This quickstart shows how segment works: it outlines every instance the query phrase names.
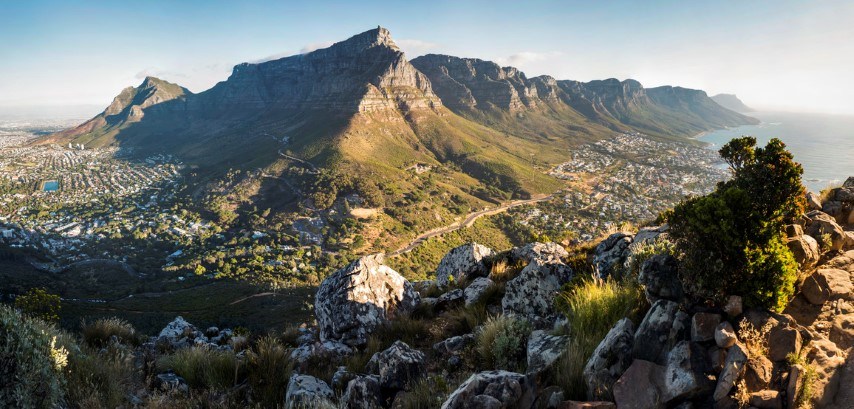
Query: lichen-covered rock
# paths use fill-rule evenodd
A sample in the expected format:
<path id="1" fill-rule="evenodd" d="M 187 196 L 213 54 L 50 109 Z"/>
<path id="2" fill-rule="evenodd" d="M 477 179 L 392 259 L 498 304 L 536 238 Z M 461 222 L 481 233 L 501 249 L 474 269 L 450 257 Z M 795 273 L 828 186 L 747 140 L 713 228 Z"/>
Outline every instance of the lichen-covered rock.
<path id="1" fill-rule="evenodd" d="M 478 277 L 469 284 L 464 291 L 465 301 L 465 306 L 470 306 L 478 302 L 495 283 L 490 279 L 485 277 Z"/>
<path id="2" fill-rule="evenodd" d="M 315 313 L 322 340 L 337 340 L 351 346 L 365 345 L 369 334 L 397 313 L 411 311 L 419 304 L 419 295 L 408 281 L 392 269 L 384 265 L 382 254 L 363 257 L 334 273 L 324 280 L 317 293 L 315 300 Z"/>
<path id="3" fill-rule="evenodd" d="M 527 348 L 527 373 L 530 374 L 540 373 L 550 368 L 567 348 L 568 336 L 549 335 L 546 331 L 538 330 L 532 332 L 529 338 Z"/>
<path id="4" fill-rule="evenodd" d="M 165 344 L 177 349 L 190 346 L 195 345 L 197 340 L 203 343 L 208 343 L 208 339 L 194 326 L 180 316 L 178 316 L 161 330 L 158 336 L 158 343 Z"/>
<path id="5" fill-rule="evenodd" d="M 634 359 L 641 359 L 664 365 L 668 351 L 680 340 L 687 338 L 691 326 L 687 314 L 680 313 L 678 304 L 668 300 L 659 300 L 652 305 L 634 335 L 633 352 Z"/>
<path id="6" fill-rule="evenodd" d="M 443 294 L 437 298 L 436 303 L 434 307 L 439 310 L 445 310 L 465 304 L 464 303 L 465 296 L 463 289 L 456 289 Z"/>
<path id="7" fill-rule="evenodd" d="M 709 392 L 714 388 L 714 384 L 709 378 L 711 368 L 705 349 L 693 342 L 681 341 L 668 353 L 663 379 L 662 400 L 666 403 L 675 402 L 696 397 Z"/>
<path id="8" fill-rule="evenodd" d="M 322 380 L 308 375 L 293 374 L 288 383 L 285 400 L 285 408 L 291 409 L 292 408 L 317 407 L 324 403 L 329 402 L 334 396 L 333 390 Z"/>
<path id="9" fill-rule="evenodd" d="M 446 287 L 452 281 L 458 282 L 463 279 L 468 279 L 480 276 L 485 276 L 489 273 L 486 263 L 487 258 L 494 255 L 494 251 L 485 246 L 475 243 L 470 243 L 455 248 L 446 254 L 440 262 L 436 272 L 436 278 L 437 284 L 441 287 Z"/>
<path id="10" fill-rule="evenodd" d="M 359 376 L 349 382 L 344 393 L 339 402 L 339 407 L 345 409 L 379 409 L 383 407 L 379 377 L 375 375 Z"/>
<path id="11" fill-rule="evenodd" d="M 678 273 L 678 266 L 677 261 L 674 257 L 665 254 L 663 255 L 655 255 L 646 261 L 641 265 L 638 277 L 638 282 L 643 285 L 647 300 L 652 304 L 660 299 L 664 299 L 679 302 L 683 297 L 683 288 Z"/>
<path id="12" fill-rule="evenodd" d="M 530 408 L 536 398 L 534 381 L 523 374 L 499 370 L 476 373 L 470 377 L 456 389 L 442 405 L 442 409 L 469 409 Z"/>
<path id="13" fill-rule="evenodd" d="M 452 337 L 439 342 L 433 345 L 433 349 L 438 352 L 444 354 L 454 354 L 462 351 L 467 347 L 474 344 L 475 340 L 475 335 L 470 333 L 464 335 Z"/>
<path id="14" fill-rule="evenodd" d="M 613 234 L 598 244 L 594 251 L 592 260 L 600 278 L 606 278 L 618 272 L 622 267 L 626 260 L 628 253 L 628 249 L 633 241 L 633 236 L 627 233 L 619 232 Z"/>
<path id="15" fill-rule="evenodd" d="M 741 376 L 749 356 L 740 344 L 736 344 L 728 350 L 726 360 L 722 371 L 718 378 L 713 395 L 713 399 L 717 402 L 728 396 L 733 387 Z"/>
<path id="16" fill-rule="evenodd" d="M 291 360 L 301 366 L 305 364 L 313 357 L 325 360 L 338 361 L 349 355 L 354 351 L 351 347 L 338 341 L 326 340 L 328 341 L 308 343 L 301 345 L 293 350 L 290 355 Z"/>
<path id="17" fill-rule="evenodd" d="M 635 329 L 633 323 L 627 318 L 623 318 L 610 330 L 594 351 L 583 370 L 583 377 L 587 390 L 587 399 L 592 400 L 606 399 L 610 397 L 614 385 L 632 363 L 632 353 Z"/>
<path id="18" fill-rule="evenodd" d="M 502 301 L 503 314 L 524 316 L 535 323 L 553 320 L 555 313 L 553 306 L 555 296 L 563 285 L 571 279 L 573 274 L 569 266 L 559 262 L 543 262 L 539 260 L 534 260 L 523 269 L 518 276 L 506 283 L 505 294 Z"/>
<path id="19" fill-rule="evenodd" d="M 537 242 L 533 243 L 530 243 L 524 246 L 511 249 L 511 258 L 518 260 L 524 260 L 528 262 L 539 260 L 547 262 L 552 261 L 558 261 L 569 256 L 569 254 L 561 245 L 551 242 L 544 243 Z"/>
<path id="20" fill-rule="evenodd" d="M 367 368 L 368 371 L 379 376 L 379 381 L 382 388 L 397 390 L 403 389 L 409 382 L 414 381 L 423 376 L 425 372 L 425 354 L 412 348 L 404 342 L 398 340 L 393 343 L 392 346 L 385 350 L 374 354 L 368 363 Z"/>

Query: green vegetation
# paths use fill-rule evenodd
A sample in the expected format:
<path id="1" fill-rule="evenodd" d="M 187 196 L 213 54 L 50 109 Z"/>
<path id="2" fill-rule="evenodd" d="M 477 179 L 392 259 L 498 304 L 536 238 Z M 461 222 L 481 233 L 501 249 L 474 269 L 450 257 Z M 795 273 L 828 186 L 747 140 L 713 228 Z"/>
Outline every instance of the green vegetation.
<path id="1" fill-rule="evenodd" d="M 671 227 L 670 231 L 681 259 L 683 269 L 682 278 L 687 291 L 697 297 L 720 300 L 727 295 L 734 294 L 743 296 L 747 305 L 765 307 L 777 310 L 782 309 L 794 291 L 794 285 L 797 275 L 797 264 L 787 247 L 783 243 L 783 225 L 801 214 L 804 207 L 804 190 L 800 178 L 803 171 L 779 139 L 773 139 L 763 148 L 756 148 L 756 138 L 744 137 L 732 140 L 720 150 L 721 157 L 732 167 L 733 179 L 720 184 L 711 194 L 686 200 L 677 205 L 667 217 Z"/>
<path id="2" fill-rule="evenodd" d="M 288 382 L 294 366 L 289 357 L 290 349 L 286 348 L 276 337 L 266 336 L 257 341 L 254 348 L 247 352 L 247 364 L 248 380 L 256 400 L 264 407 L 278 407 L 284 400 Z"/>
<path id="3" fill-rule="evenodd" d="M 59 314 L 61 306 L 61 300 L 59 296 L 54 294 L 49 294 L 44 288 L 32 288 L 26 294 L 16 297 L 15 302 L 15 307 L 23 312 L 23 313 L 48 322 L 55 322 L 59 320 Z"/>
<path id="4" fill-rule="evenodd" d="M 95 348 L 103 348 L 109 345 L 114 336 L 118 343 L 135 345 L 139 344 L 140 336 L 132 325 L 125 321 L 119 318 L 112 317 L 106 318 L 98 319 L 91 323 L 84 322 L 82 326 L 82 335 L 84 343 L 89 346 Z"/>
<path id="5" fill-rule="evenodd" d="M 157 362 L 157 366 L 160 371 L 172 370 L 178 375 L 185 379 L 190 387 L 202 389 L 220 389 L 232 387 L 246 376 L 245 367 L 241 367 L 233 351 L 224 351 L 206 348 L 186 348 L 181 349 L 170 355 L 161 357 Z"/>
<path id="6" fill-rule="evenodd" d="M 484 366 L 488 368 L 523 372 L 526 365 L 526 349 L 528 339 L 532 330 L 531 325 L 527 321 L 509 316 L 502 315 L 488 320 L 479 331 L 477 335 L 477 351 Z"/>

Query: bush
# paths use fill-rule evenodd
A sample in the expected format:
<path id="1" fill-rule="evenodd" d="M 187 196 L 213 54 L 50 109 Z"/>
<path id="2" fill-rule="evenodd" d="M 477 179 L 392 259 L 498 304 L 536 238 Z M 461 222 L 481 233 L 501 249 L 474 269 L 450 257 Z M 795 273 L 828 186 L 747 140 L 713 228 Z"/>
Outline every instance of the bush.
<path id="1" fill-rule="evenodd" d="M 586 392 L 583 377 L 584 367 L 598 345 L 609 331 L 621 318 L 628 317 L 634 320 L 644 312 L 646 304 L 641 288 L 632 281 L 622 283 L 610 280 L 605 281 L 594 278 L 585 278 L 568 289 L 563 290 L 556 300 L 556 306 L 568 319 L 569 345 L 552 369 L 550 375 L 553 384 L 561 387 L 569 399 L 586 400 Z"/>
<path id="2" fill-rule="evenodd" d="M 194 347 L 177 350 L 174 354 L 161 357 L 157 364 L 159 371 L 171 370 L 186 380 L 189 386 L 195 388 L 210 388 L 221 389 L 231 387 L 244 378 L 245 367 L 241 368 L 237 358 L 233 352 L 217 350 L 204 347 Z"/>
<path id="3" fill-rule="evenodd" d="M 82 335 L 84 343 L 94 348 L 103 348 L 110 344 L 111 337 L 115 336 L 120 343 L 130 344 L 135 346 L 139 344 L 139 337 L 134 327 L 130 324 L 122 319 L 113 317 L 111 318 L 99 319 L 88 325 L 85 321 L 82 326 Z"/>
<path id="4" fill-rule="evenodd" d="M 122 346 L 112 346 L 101 351 L 95 351 L 85 346 L 78 348 L 69 347 L 73 352 L 69 354 L 68 365 L 66 373 L 68 402 L 76 407 L 87 408 L 112 408 L 121 407 L 125 402 L 125 397 L 132 389 L 134 375 L 133 352 Z"/>
<path id="5" fill-rule="evenodd" d="M 61 301 L 59 295 L 49 294 L 45 289 L 39 288 L 33 288 L 28 291 L 27 294 L 18 296 L 15 300 L 15 307 L 22 311 L 24 314 L 32 316 L 48 322 L 54 322 L 58 321 Z"/>
<path id="6" fill-rule="evenodd" d="M 773 139 L 763 148 L 755 148 L 756 138 L 743 137 L 732 140 L 720 150 L 721 157 L 732 167 L 733 179 L 719 184 L 715 191 L 706 196 L 688 199 L 677 205 L 667 217 L 671 227 L 670 234 L 674 240 L 681 263 L 681 276 L 686 292 L 698 298 L 721 300 L 728 295 L 741 295 L 748 306 L 757 306 L 780 310 L 793 293 L 798 268 L 790 252 L 783 242 L 783 226 L 801 214 L 805 206 L 804 191 L 800 178 L 803 171 L 779 139 Z"/>
<path id="7" fill-rule="evenodd" d="M 502 369 L 512 371 L 524 372 L 526 362 L 527 342 L 532 329 L 530 324 L 526 321 L 508 316 L 500 316 L 489 320 L 482 327 L 477 336 L 477 351 L 484 365 L 491 369 Z"/>
<path id="8" fill-rule="evenodd" d="M 291 351 L 274 337 L 268 336 L 260 339 L 256 344 L 247 354 L 248 378 L 255 401 L 261 403 L 263 407 L 276 407 L 284 401 L 288 383 L 294 366 L 289 357 Z"/>
<path id="9" fill-rule="evenodd" d="M 30 408 L 57 407 L 63 397 L 63 383 L 61 372 L 67 363 L 67 350 L 61 347 L 56 348 L 56 337 L 51 335 L 53 328 L 37 319 L 24 317 L 16 311 L 4 305 L 0 305 L 0 407 Z"/>

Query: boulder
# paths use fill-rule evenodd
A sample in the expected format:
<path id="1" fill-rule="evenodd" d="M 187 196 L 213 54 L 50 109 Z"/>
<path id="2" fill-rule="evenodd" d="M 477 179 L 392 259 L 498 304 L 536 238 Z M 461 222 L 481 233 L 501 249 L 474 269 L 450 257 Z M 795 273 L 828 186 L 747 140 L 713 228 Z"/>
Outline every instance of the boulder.
<path id="1" fill-rule="evenodd" d="M 363 257 L 332 274 L 322 282 L 315 298 L 315 314 L 320 332 L 321 340 L 336 340 L 351 346 L 358 346 L 366 344 L 369 335 L 379 326 L 384 324 L 394 315 L 411 311 L 419 304 L 419 295 L 408 281 L 395 271 L 383 264 L 383 255 L 373 255 Z"/>
<path id="2" fill-rule="evenodd" d="M 718 326 L 721 322 L 721 316 L 718 314 L 700 312 L 702 313 L 697 313 L 692 317 L 691 332 L 691 339 L 695 342 L 703 342 L 710 341 L 715 339 L 715 332 Z"/>
<path id="3" fill-rule="evenodd" d="M 476 339 L 475 335 L 470 333 L 464 335 L 452 337 L 439 342 L 433 345 L 434 350 L 442 354 L 455 354 L 461 352 L 467 347 L 474 344 Z"/>
<path id="4" fill-rule="evenodd" d="M 714 388 L 714 383 L 708 378 L 711 370 L 706 350 L 697 343 L 686 341 L 680 341 L 668 354 L 663 377 L 662 399 L 665 404 L 693 398 L 709 392 Z"/>
<path id="5" fill-rule="evenodd" d="M 627 318 L 623 318 L 610 330 L 594 351 L 583 370 L 583 377 L 587 390 L 587 399 L 592 400 L 608 399 L 611 395 L 614 385 L 632 363 L 632 350 L 634 339 L 634 324 Z"/>
<path id="6" fill-rule="evenodd" d="M 798 396 L 802 391 L 805 369 L 801 364 L 795 364 L 790 367 L 788 382 L 786 388 L 786 408 L 796 408 L 796 404 Z"/>
<path id="7" fill-rule="evenodd" d="M 633 241 L 630 247 L 633 250 L 643 245 L 650 244 L 663 237 L 665 237 L 670 225 L 664 224 L 659 226 L 647 227 L 640 228 L 638 232 L 634 235 Z"/>
<path id="8" fill-rule="evenodd" d="M 466 288 L 464 292 L 465 306 L 470 306 L 478 302 L 495 283 L 490 279 L 485 277 L 478 277 L 471 282 Z"/>
<path id="9" fill-rule="evenodd" d="M 750 394 L 750 405 L 758 409 L 782 409 L 783 405 L 782 398 L 779 392 L 775 390 L 762 390 L 764 391 L 755 392 Z"/>
<path id="10" fill-rule="evenodd" d="M 842 187 L 834 189 L 833 194 L 833 200 L 845 203 L 854 203 L 854 187 Z"/>
<path id="11" fill-rule="evenodd" d="M 828 335 L 829 339 L 842 349 L 848 349 L 854 347 L 854 313 L 848 313 L 846 314 L 839 314 L 834 317 L 831 326 L 830 331 Z"/>
<path id="12" fill-rule="evenodd" d="M 636 359 L 614 385 L 613 390 L 614 401 L 619 409 L 662 409 L 666 407 L 662 398 L 664 367 L 648 361 Z"/>
<path id="13" fill-rule="evenodd" d="M 445 409 L 476 409 L 531 408 L 535 398 L 535 386 L 533 380 L 522 374 L 499 370 L 476 373 L 472 375 L 453 392 L 440 408 Z"/>
<path id="14" fill-rule="evenodd" d="M 743 378 L 748 391 L 760 391 L 768 388 L 772 379 L 773 371 L 773 362 L 764 356 L 760 355 L 751 358 L 746 362 Z"/>
<path id="15" fill-rule="evenodd" d="M 600 278 L 607 278 L 613 274 L 620 273 L 628 255 L 628 249 L 633 241 L 633 237 L 630 233 L 619 232 L 611 235 L 596 246 L 593 255 L 593 264 Z"/>
<path id="16" fill-rule="evenodd" d="M 717 346 L 721 348 L 728 348 L 734 345 L 738 341 L 737 336 L 733 327 L 728 321 L 723 321 L 715 328 L 714 338 Z"/>
<path id="17" fill-rule="evenodd" d="M 792 237 L 796 237 L 804 235 L 803 229 L 801 225 L 797 224 L 790 224 L 785 226 L 785 230 L 786 236 L 790 238 Z"/>
<path id="18" fill-rule="evenodd" d="M 185 380 L 181 377 L 172 372 L 157 374 L 154 379 L 153 386 L 156 389 L 165 392 L 170 392 L 177 391 L 185 393 L 189 391 L 189 387 Z"/>
<path id="19" fill-rule="evenodd" d="M 678 264 L 675 258 L 666 254 L 653 256 L 641 265 L 638 277 L 638 282 L 643 285 L 646 297 L 650 304 L 660 299 L 664 299 L 679 302 L 683 297 L 683 288 L 678 273 Z"/>
<path id="20" fill-rule="evenodd" d="M 727 353 L 727 357 L 722 371 L 717 380 L 717 383 L 713 394 L 713 398 L 716 402 L 721 400 L 728 396 L 733 387 L 741 376 L 748 359 L 747 351 L 739 344 L 736 344 L 729 349 Z"/>
<path id="21" fill-rule="evenodd" d="M 540 260 L 533 260 L 516 277 L 506 283 L 504 296 L 502 300 L 502 307 L 504 314 L 523 316 L 535 323 L 553 320 L 555 313 L 553 306 L 555 296 L 564 284 L 572 278 L 572 270 L 565 264 L 558 262 L 544 262 Z"/>
<path id="22" fill-rule="evenodd" d="M 801 288 L 801 292 L 809 302 L 815 305 L 819 305 L 829 300 L 833 300 L 843 298 L 850 300 L 852 299 L 852 290 L 854 290 L 854 285 L 851 280 L 850 275 L 846 270 L 832 269 L 819 269 L 805 279 Z"/>
<path id="23" fill-rule="evenodd" d="M 439 296 L 434 307 L 439 310 L 446 310 L 463 305 L 465 297 L 463 289 L 455 289 Z"/>
<path id="24" fill-rule="evenodd" d="M 381 388 L 397 390 L 404 389 L 409 382 L 416 380 L 423 376 L 425 372 L 425 354 L 412 348 L 404 342 L 398 340 L 393 343 L 392 346 L 385 350 L 374 354 L 368 363 L 367 368 L 369 372 L 378 375 Z"/>
<path id="25" fill-rule="evenodd" d="M 837 347 L 834 343 L 827 339 L 822 337 L 816 337 L 810 344 L 811 348 L 806 358 L 816 372 L 816 378 L 813 384 L 813 391 L 812 402 L 815 407 L 827 407 L 834 399 L 840 388 L 840 370 L 845 363 L 845 353 Z"/>
<path id="26" fill-rule="evenodd" d="M 537 242 L 533 243 L 530 243 L 524 246 L 511 249 L 511 258 L 518 260 L 524 260 L 530 263 L 535 260 L 540 260 L 545 262 L 554 261 L 558 261 L 569 256 L 569 254 L 561 245 L 551 242 L 544 243 Z"/>
<path id="27" fill-rule="evenodd" d="M 303 344 L 291 351 L 290 358 L 300 366 L 304 365 L 313 357 L 319 358 L 325 360 L 338 361 L 351 354 L 354 350 L 349 346 L 337 341 L 325 341 L 321 342 L 316 342 L 308 344 Z"/>
<path id="28" fill-rule="evenodd" d="M 339 402 L 339 407 L 343 409 L 379 409 L 383 407 L 380 385 L 378 377 L 373 374 L 368 376 L 359 376 L 351 380 L 347 385 L 346 389 Z"/>
<path id="29" fill-rule="evenodd" d="M 718 374 L 723 370 L 726 360 L 727 350 L 723 348 L 715 347 L 709 348 L 709 359 L 711 367 L 713 373 Z"/>
<path id="30" fill-rule="evenodd" d="M 161 330 L 157 338 L 158 343 L 167 345 L 173 348 L 177 349 L 190 346 L 195 345 L 197 339 L 204 343 L 208 343 L 208 339 L 194 326 L 180 316 L 178 316 Z"/>
<path id="31" fill-rule="evenodd" d="M 476 243 L 469 243 L 464 245 L 454 248 L 445 255 L 440 262 L 436 272 L 436 282 L 441 287 L 447 287 L 452 281 L 457 282 L 480 276 L 486 276 L 489 272 L 486 262 L 488 258 L 494 255 L 494 251 L 487 247 Z"/>
<path id="32" fill-rule="evenodd" d="M 527 374 L 534 374 L 541 373 L 550 368 L 565 351 L 568 340 L 568 336 L 549 335 L 546 331 L 540 330 L 532 332 L 529 338 L 527 346 Z"/>
<path id="33" fill-rule="evenodd" d="M 828 235 L 831 242 L 831 246 L 830 250 L 841 250 L 847 241 L 847 237 L 843 229 L 839 226 L 834 218 L 827 214 L 820 211 L 811 211 L 804 216 L 807 218 L 805 229 L 806 234 L 810 235 L 821 243 L 823 235 Z"/>
<path id="34" fill-rule="evenodd" d="M 346 366 L 339 366 L 333 376 L 331 380 L 331 386 L 334 390 L 338 391 L 342 391 L 346 388 L 350 381 L 358 377 L 358 374 L 349 371 Z"/>
<path id="35" fill-rule="evenodd" d="M 323 381 L 312 376 L 306 375 L 295 374 L 291 376 L 287 389 L 285 400 L 285 408 L 319 407 L 324 403 L 328 403 L 334 397 L 334 393 L 330 387 Z"/>
<path id="36" fill-rule="evenodd" d="M 801 235 L 786 239 L 786 243 L 796 260 L 802 268 L 807 268 L 814 265 L 820 259 L 820 251 L 818 243 L 814 238 L 808 235 Z"/>
<path id="37" fill-rule="evenodd" d="M 819 195 L 815 193 L 811 192 L 807 192 L 806 195 L 807 205 L 809 210 L 822 210 L 822 204 Z"/>
<path id="38" fill-rule="evenodd" d="M 723 309 L 729 318 L 734 318 L 742 314 L 743 310 L 743 305 L 742 296 L 732 295 L 727 298 L 727 301 Z"/>
<path id="39" fill-rule="evenodd" d="M 687 317 L 684 313 L 680 314 L 678 303 L 667 300 L 659 300 L 652 305 L 634 335 L 633 352 L 633 358 L 650 361 L 659 364 L 663 364 L 666 358 L 667 352 L 680 340 L 685 336 L 689 326 L 686 321 Z"/>
<path id="40" fill-rule="evenodd" d="M 800 331 L 796 328 L 783 325 L 778 325 L 771 328 L 768 335 L 768 358 L 772 361 L 777 362 L 786 360 L 788 355 L 792 353 L 797 354 L 800 352 L 802 344 L 802 337 Z"/>

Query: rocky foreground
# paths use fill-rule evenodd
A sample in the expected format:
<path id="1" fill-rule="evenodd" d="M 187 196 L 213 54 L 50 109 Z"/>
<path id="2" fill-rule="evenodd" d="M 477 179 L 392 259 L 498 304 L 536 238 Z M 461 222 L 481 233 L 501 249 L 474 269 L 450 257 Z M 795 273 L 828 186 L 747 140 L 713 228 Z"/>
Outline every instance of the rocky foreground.
<path id="1" fill-rule="evenodd" d="M 319 288 L 315 302 L 316 324 L 302 326 L 290 358 L 297 363 L 287 388 L 285 407 L 401 408 L 406 407 L 481 408 L 631 408 L 752 407 L 762 409 L 809 407 L 851 408 L 854 389 L 854 364 L 851 353 L 854 339 L 854 231 L 850 231 L 854 205 L 854 177 L 846 185 L 831 192 L 823 207 L 816 197 L 810 197 L 813 209 L 796 224 L 787 227 L 788 243 L 802 269 L 798 293 L 782 313 L 744 307 L 739 296 L 731 296 L 719 305 L 688 299 L 678 276 L 678 260 L 668 253 L 648 254 L 652 244 L 667 239 L 667 226 L 644 228 L 636 233 L 614 233 L 586 254 L 597 279 L 612 279 L 632 265 L 640 264 L 636 279 L 649 306 L 634 322 L 629 316 L 618 321 L 597 346 L 583 368 L 585 400 L 570 400 L 553 376 L 572 336 L 565 329 L 570 323 L 556 308 L 556 296 L 579 275 L 569 266 L 570 253 L 555 243 L 534 243 L 500 253 L 473 242 L 451 250 L 441 261 L 433 281 L 411 283 L 383 263 L 383 255 L 365 256 L 329 276 Z M 530 324 L 522 340 L 526 358 L 518 370 L 494 369 L 471 371 L 471 355 L 488 322 L 421 349 L 398 339 L 355 369 L 351 358 L 371 349 L 372 336 L 388 327 L 427 313 L 436 323 L 480 303 L 492 317 L 514 317 Z M 212 329 L 203 334 L 179 318 L 160 333 L 159 341 L 175 348 L 229 345 L 230 332 Z M 436 387 L 433 405 L 412 406 L 414 388 L 427 379 L 459 380 L 445 395 Z M 157 378 L 179 388 L 182 380 L 170 373 Z M 325 378 L 316 372 L 317 364 L 337 368 Z M 520 267 L 515 270 L 496 268 L 496 264 Z"/>

